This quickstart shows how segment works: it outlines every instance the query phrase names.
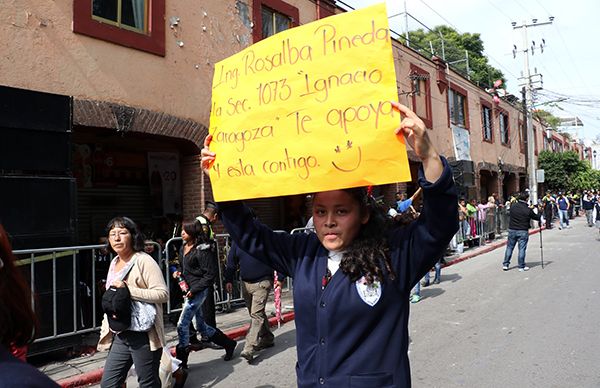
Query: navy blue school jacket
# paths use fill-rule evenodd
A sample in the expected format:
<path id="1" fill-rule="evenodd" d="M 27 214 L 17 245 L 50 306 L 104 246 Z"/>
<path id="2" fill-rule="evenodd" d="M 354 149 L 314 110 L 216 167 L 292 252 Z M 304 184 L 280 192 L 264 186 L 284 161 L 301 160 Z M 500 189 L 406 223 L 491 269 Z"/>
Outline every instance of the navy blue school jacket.
<path id="1" fill-rule="evenodd" d="M 240 277 L 244 282 L 251 283 L 256 283 L 266 279 L 273 280 L 274 278 L 274 270 L 259 260 L 251 256 L 239 248 L 236 243 L 232 243 L 229 251 L 225 273 L 225 278 L 226 282 L 232 282 L 237 268 L 239 265 L 240 273 Z M 278 273 L 278 281 L 285 281 L 285 275 L 281 273 Z"/>
<path id="2" fill-rule="evenodd" d="M 254 219 L 248 209 L 239 201 L 220 203 L 222 220 L 233 240 L 245 251 L 280 272 L 288 274 L 294 278 L 294 300 L 298 363 L 296 367 L 298 387 L 370 387 L 411 387 L 408 354 L 409 295 L 412 288 L 437 261 L 458 229 L 457 195 L 451 170 L 443 157 L 444 170 L 442 175 L 435 184 L 427 181 L 421 168 L 419 172 L 419 183 L 423 190 L 424 209 L 417 220 L 407 226 L 391 229 L 387 233 L 395 279 L 384 281 L 377 292 L 365 293 L 361 280 L 353 282 L 340 270 L 335 273 L 326 287 L 322 288 L 322 280 L 326 273 L 328 251 L 323 247 L 315 234 L 298 234 L 291 235 L 274 232 Z"/>

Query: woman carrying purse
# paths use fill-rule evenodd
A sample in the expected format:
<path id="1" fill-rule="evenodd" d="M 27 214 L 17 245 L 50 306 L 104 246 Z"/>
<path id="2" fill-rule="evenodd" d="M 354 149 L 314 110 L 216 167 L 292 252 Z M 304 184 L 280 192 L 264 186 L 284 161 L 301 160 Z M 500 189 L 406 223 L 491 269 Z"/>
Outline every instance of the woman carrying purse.
<path id="1" fill-rule="evenodd" d="M 107 285 L 115 288 L 128 287 L 132 301 L 145 302 L 155 307 L 154 324 L 146 331 L 134 331 L 135 327 L 115 331 L 108 322 L 112 320 L 105 313 L 102 325 L 98 347 L 98 351 L 109 350 L 101 383 L 102 388 L 122 387 L 132 363 L 135 367 L 140 387 L 160 387 L 159 369 L 162 350 L 165 344 L 162 305 L 168 298 L 168 290 L 159 266 L 153 258 L 144 252 L 144 238 L 136 224 L 128 217 L 116 217 L 109 222 L 107 227 L 109 240 L 108 251 L 117 255 L 111 262 L 107 277 Z M 135 322 L 137 317 L 133 316 L 131 321 Z M 132 314 L 139 310 L 134 308 Z"/>

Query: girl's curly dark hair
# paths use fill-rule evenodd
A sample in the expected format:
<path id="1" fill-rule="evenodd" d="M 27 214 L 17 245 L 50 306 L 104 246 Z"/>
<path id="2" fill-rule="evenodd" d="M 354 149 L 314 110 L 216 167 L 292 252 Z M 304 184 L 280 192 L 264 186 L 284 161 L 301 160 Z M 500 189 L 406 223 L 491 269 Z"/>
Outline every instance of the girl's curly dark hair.
<path id="1" fill-rule="evenodd" d="M 373 197 L 367 194 L 367 188 L 352 188 L 343 190 L 348 193 L 359 203 L 361 214 L 369 213 L 369 219 L 367 223 L 361 226 L 361 229 L 355 239 L 346 250 L 340 265 L 340 269 L 349 277 L 351 281 L 355 281 L 364 276 L 368 284 L 372 284 L 376 280 L 383 282 L 388 278 L 393 280 L 395 276 L 391 262 L 388 244 L 386 237 L 386 231 L 390 225 L 385 212 L 382 206 L 378 205 Z M 387 276 L 383 275 L 387 272 Z"/>

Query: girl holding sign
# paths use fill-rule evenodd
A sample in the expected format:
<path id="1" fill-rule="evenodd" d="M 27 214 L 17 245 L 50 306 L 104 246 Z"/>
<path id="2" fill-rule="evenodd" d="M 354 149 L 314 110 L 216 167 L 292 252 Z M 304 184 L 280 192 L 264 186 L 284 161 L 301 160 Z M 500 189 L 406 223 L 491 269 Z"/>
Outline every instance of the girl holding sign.
<path id="1" fill-rule="evenodd" d="M 240 201 L 224 202 L 219 205 L 223 223 L 239 247 L 278 271 L 294 278 L 294 302 L 296 318 L 298 364 L 297 368 L 298 387 L 410 387 L 408 344 L 409 295 L 412 288 L 437 261 L 458 229 L 457 210 L 457 195 L 449 164 L 436 151 L 420 118 L 406 106 L 393 102 L 393 106 L 405 116 L 395 134 L 405 136 L 422 162 L 419 174 L 419 183 L 423 191 L 424 208 L 419 218 L 408 226 L 391 225 L 364 188 L 343 189 L 315 193 L 313 199 L 313 218 L 316 233 L 291 235 L 276 233 L 253 218 L 249 210 Z M 202 151 L 202 167 L 207 174 L 217 155 L 208 148 L 212 137 L 207 136 Z"/>

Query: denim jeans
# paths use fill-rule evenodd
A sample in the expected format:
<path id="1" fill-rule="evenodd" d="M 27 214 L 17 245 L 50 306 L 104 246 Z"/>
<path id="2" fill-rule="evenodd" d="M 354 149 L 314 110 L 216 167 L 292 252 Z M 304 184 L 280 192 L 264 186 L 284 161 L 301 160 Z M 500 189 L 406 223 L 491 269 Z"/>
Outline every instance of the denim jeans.
<path id="1" fill-rule="evenodd" d="M 421 286 L 420 279 L 419 282 L 417 282 L 412 291 L 412 294 L 420 297 L 420 292 Z"/>
<path id="2" fill-rule="evenodd" d="M 517 230 L 509 229 L 508 233 L 508 237 L 503 266 L 509 266 L 513 251 L 518 240 L 518 264 L 519 268 L 525 267 L 525 258 L 526 252 L 529 236 L 528 230 Z"/>
<path id="3" fill-rule="evenodd" d="M 206 324 L 203 317 L 202 305 L 207 296 L 209 291 L 212 291 L 212 287 L 210 287 L 197 294 L 192 296 L 192 298 L 186 298 L 182 310 L 177 326 L 177 331 L 179 339 L 178 346 L 185 347 L 189 345 L 189 327 L 191 322 L 194 317 L 196 318 L 196 330 L 201 333 L 204 337 L 210 338 L 215 334 L 216 329 Z"/>
<path id="4" fill-rule="evenodd" d="M 586 218 L 589 227 L 593 226 L 593 209 L 588 209 L 590 210 L 585 210 Z"/>
<path id="5" fill-rule="evenodd" d="M 441 263 L 439 259 L 434 266 L 435 270 L 435 276 L 434 281 L 437 280 L 441 280 Z M 430 271 L 429 271 L 424 275 L 424 279 L 425 283 L 430 283 Z"/>
<path id="6" fill-rule="evenodd" d="M 563 228 L 565 223 L 567 227 L 568 225 L 569 227 L 569 223 L 568 210 L 560 210 L 559 208 L 559 217 L 560 227 Z"/>

